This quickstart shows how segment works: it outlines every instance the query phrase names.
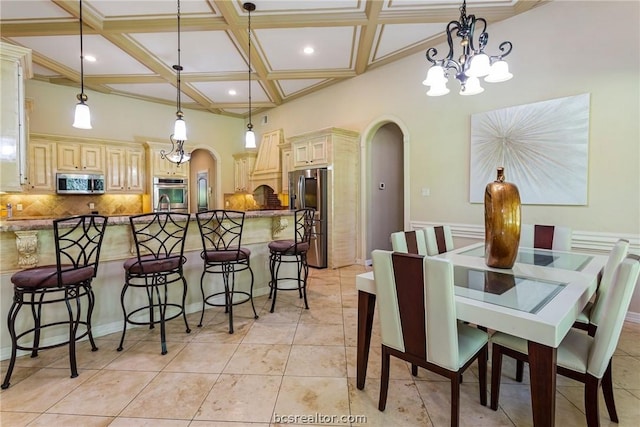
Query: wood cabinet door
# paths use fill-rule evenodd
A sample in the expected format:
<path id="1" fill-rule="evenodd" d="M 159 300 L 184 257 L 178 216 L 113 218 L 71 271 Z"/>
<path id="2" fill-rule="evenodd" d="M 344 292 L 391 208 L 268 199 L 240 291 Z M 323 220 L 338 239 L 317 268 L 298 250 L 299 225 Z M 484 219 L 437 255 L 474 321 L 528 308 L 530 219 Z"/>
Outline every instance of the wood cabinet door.
<path id="1" fill-rule="evenodd" d="M 293 146 L 294 167 L 299 168 L 308 166 L 310 161 L 310 157 L 309 146 L 307 142 L 298 143 Z"/>
<path id="2" fill-rule="evenodd" d="M 115 148 L 109 147 L 106 151 L 107 163 L 106 186 L 105 190 L 108 192 L 121 191 L 125 190 L 126 170 L 126 156 L 125 149 L 121 148 Z"/>
<path id="3" fill-rule="evenodd" d="M 28 191 L 39 192 L 53 192 L 55 189 L 55 176 L 53 168 L 54 164 L 53 156 L 54 146 L 51 142 L 30 141 L 28 148 L 28 183 L 27 187 Z"/>
<path id="4" fill-rule="evenodd" d="M 328 145 L 326 137 L 309 141 L 309 145 L 310 163 L 315 166 L 320 166 L 328 164 L 328 154 L 327 145 Z"/>
<path id="5" fill-rule="evenodd" d="M 144 192 L 145 162 L 144 150 L 138 149 L 131 149 L 127 151 L 127 163 L 128 167 L 127 180 L 127 187 L 130 192 Z"/>
<path id="6" fill-rule="evenodd" d="M 82 144 L 80 147 L 80 166 L 83 171 L 92 172 L 104 172 L 103 157 L 103 147 L 99 146 L 93 146 Z"/>
<path id="7" fill-rule="evenodd" d="M 145 172 L 144 165 L 144 151 L 140 149 L 128 148 L 120 148 L 108 147 L 106 150 L 107 164 L 106 187 L 106 192 L 115 192 L 138 193 L 144 191 L 144 176 Z"/>
<path id="8" fill-rule="evenodd" d="M 80 171 L 80 144 L 73 144 L 57 143 L 57 169 L 64 171 Z"/>

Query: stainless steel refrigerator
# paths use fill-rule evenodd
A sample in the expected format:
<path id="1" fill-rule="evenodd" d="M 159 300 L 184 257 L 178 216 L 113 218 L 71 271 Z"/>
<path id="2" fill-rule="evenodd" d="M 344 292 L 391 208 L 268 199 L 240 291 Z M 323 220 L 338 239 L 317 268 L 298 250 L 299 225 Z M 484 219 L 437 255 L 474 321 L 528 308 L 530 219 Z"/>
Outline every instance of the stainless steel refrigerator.
<path id="1" fill-rule="evenodd" d="M 307 254 L 307 262 L 309 266 L 320 268 L 326 268 L 328 259 L 327 254 L 327 241 L 328 237 L 327 222 L 327 195 L 328 185 L 326 168 L 311 169 L 294 171 L 289 173 L 289 187 L 290 209 L 298 209 L 307 207 L 315 209 L 315 225 L 311 235 L 310 248 Z"/>

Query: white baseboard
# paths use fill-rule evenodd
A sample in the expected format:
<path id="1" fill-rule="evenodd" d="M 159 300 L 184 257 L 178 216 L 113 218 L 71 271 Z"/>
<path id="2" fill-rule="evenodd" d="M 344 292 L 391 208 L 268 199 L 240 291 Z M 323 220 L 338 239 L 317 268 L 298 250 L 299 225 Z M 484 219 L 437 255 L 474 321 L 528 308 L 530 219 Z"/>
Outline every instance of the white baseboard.
<path id="1" fill-rule="evenodd" d="M 632 323 L 640 323 L 640 313 L 632 312 L 627 312 L 627 314 L 624 320 Z"/>

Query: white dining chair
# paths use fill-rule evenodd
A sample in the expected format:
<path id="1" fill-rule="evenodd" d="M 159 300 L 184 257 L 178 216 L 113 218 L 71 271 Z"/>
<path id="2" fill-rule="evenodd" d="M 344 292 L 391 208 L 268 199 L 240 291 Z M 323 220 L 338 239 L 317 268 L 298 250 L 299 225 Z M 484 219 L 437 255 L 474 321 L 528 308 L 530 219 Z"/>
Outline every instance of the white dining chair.
<path id="1" fill-rule="evenodd" d="M 598 288 L 596 291 L 596 298 L 594 302 L 589 302 L 577 317 L 573 327 L 586 331 L 592 336 L 602 315 L 601 310 L 602 305 L 598 303 L 598 300 L 602 300 L 608 291 L 617 267 L 628 254 L 629 242 L 621 238 L 614 246 L 610 252 L 607 261 L 600 274 L 598 284 Z M 524 363 L 518 359 L 516 366 L 516 381 L 522 382 L 524 370 Z"/>
<path id="2" fill-rule="evenodd" d="M 523 247 L 543 249 L 563 251 L 570 251 L 572 246 L 572 228 L 562 226 L 531 224 L 521 224 L 520 241 L 518 246 Z"/>
<path id="3" fill-rule="evenodd" d="M 601 384 L 610 419 L 614 422 L 618 422 L 614 399 L 611 371 L 612 357 L 618 342 L 626 315 L 640 272 L 640 263 L 638 259 L 626 258 L 616 269 L 608 296 L 603 302 L 602 319 L 593 337 L 577 329 L 570 329 L 557 350 L 557 373 L 585 384 L 584 395 L 584 405 L 588 427 L 599 426 L 598 390 Z M 497 331 L 491 338 L 492 346 L 491 409 L 497 410 L 499 397 L 502 355 L 506 354 L 524 362 L 528 361 L 527 349 L 528 345 L 526 340 Z"/>
<path id="4" fill-rule="evenodd" d="M 428 256 L 433 256 L 450 251 L 455 249 L 451 229 L 449 225 L 444 225 L 440 226 L 433 226 L 425 227 L 423 230 L 425 238 Z"/>
<path id="5" fill-rule="evenodd" d="M 393 251 L 397 252 L 418 254 L 423 255 L 427 255 L 427 250 L 424 233 L 421 229 L 416 231 L 402 231 L 391 233 L 391 240 Z"/>
<path id="6" fill-rule="evenodd" d="M 456 318 L 456 312 L 453 277 L 453 265 L 447 260 L 411 254 L 374 250 L 372 256 L 381 329 L 382 353 L 382 362 L 379 410 L 385 411 L 389 381 L 390 356 L 396 357 L 448 378 L 451 384 L 451 426 L 457 426 L 459 422 L 460 383 L 463 372 L 477 359 L 478 363 L 480 403 L 486 406 L 486 377 L 488 350 L 488 334 L 476 328 L 459 323 Z"/>
<path id="7" fill-rule="evenodd" d="M 594 300 L 589 302 L 578 316 L 573 326 L 579 329 L 588 331 L 589 335 L 593 336 L 596 330 L 598 325 L 602 320 L 604 303 L 611 288 L 613 281 L 615 272 L 618 266 L 628 254 L 629 248 L 629 242 L 623 239 L 619 239 L 610 252 L 606 263 L 601 272 L 595 298 Z"/>

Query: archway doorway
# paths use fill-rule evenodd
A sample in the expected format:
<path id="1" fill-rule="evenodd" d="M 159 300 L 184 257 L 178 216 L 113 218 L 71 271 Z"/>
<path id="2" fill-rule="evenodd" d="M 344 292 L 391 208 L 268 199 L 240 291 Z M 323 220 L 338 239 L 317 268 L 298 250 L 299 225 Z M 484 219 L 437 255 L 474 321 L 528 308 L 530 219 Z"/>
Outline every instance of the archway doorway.
<path id="1" fill-rule="evenodd" d="M 382 123 L 373 133 L 368 143 L 369 150 L 368 161 L 368 177 L 366 190 L 367 198 L 367 232 L 365 256 L 365 260 L 371 260 L 371 251 L 375 249 L 382 249 L 391 250 L 390 234 L 404 229 L 405 217 L 405 170 L 404 134 L 401 128 L 394 122 L 387 121 Z"/>
<path id="2" fill-rule="evenodd" d="M 217 161 L 210 151 L 203 149 L 196 149 L 191 152 L 189 179 L 190 196 L 189 212 L 193 213 L 204 210 L 216 208 L 218 199 L 216 192 L 217 166 Z"/>

